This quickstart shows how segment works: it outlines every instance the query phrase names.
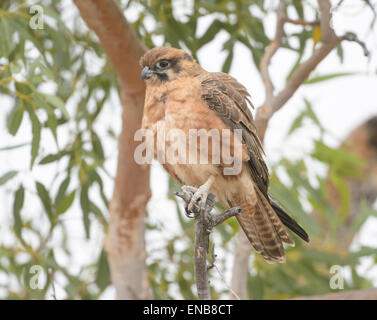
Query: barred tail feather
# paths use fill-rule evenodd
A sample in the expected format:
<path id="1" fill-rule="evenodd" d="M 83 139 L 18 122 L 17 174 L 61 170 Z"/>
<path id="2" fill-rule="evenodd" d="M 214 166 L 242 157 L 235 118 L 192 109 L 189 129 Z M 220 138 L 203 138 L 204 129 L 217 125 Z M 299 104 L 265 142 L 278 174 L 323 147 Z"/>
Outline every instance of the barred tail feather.
<path id="1" fill-rule="evenodd" d="M 250 242 L 256 251 L 261 254 L 268 263 L 280 262 L 279 263 L 285 262 L 285 255 L 283 242 L 291 246 L 294 246 L 294 242 L 284 227 L 276 212 L 274 211 L 269 202 L 259 190 L 256 186 L 255 189 L 257 200 L 256 204 L 254 205 L 245 201 L 241 204 L 242 214 L 236 217 Z M 229 201 L 232 206 L 237 204 L 233 204 Z"/>
<path id="2" fill-rule="evenodd" d="M 270 202 L 272 207 L 277 214 L 282 223 L 291 230 L 302 239 L 307 242 L 310 242 L 309 236 L 307 233 L 294 219 L 290 217 L 278 203 L 270 197 Z"/>

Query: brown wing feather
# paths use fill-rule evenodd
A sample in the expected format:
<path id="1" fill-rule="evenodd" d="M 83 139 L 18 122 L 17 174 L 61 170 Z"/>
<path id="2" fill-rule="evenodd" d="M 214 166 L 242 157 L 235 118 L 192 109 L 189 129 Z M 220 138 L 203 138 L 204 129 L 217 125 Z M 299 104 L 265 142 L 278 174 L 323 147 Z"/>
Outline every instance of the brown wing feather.
<path id="1" fill-rule="evenodd" d="M 247 147 L 249 158 L 249 166 L 253 180 L 264 194 L 267 198 L 267 193 L 269 181 L 269 176 L 268 169 L 263 159 L 264 151 L 261 143 L 258 137 L 252 114 L 248 107 L 248 103 L 251 104 L 247 90 L 232 77 L 224 73 L 206 73 L 199 76 L 203 90 L 202 97 L 211 109 L 215 110 L 217 114 L 231 130 L 238 129 L 242 130 L 243 141 Z"/>
<path id="2" fill-rule="evenodd" d="M 282 242 L 292 245 L 295 244 L 285 229 L 283 223 L 287 226 L 304 240 L 309 241 L 307 234 L 282 208 L 272 201 L 268 193 L 269 179 L 269 172 L 263 158 L 264 153 L 262 145 L 258 137 L 252 114 L 247 105 L 253 106 L 248 98 L 250 97 L 245 87 L 238 83 L 236 79 L 224 73 L 205 73 L 198 76 L 202 86 L 202 97 L 207 103 L 210 109 L 213 109 L 222 120 L 231 130 L 238 129 L 242 129 L 243 142 L 247 148 L 249 158 L 248 163 L 252 178 L 254 183 L 258 198 L 256 209 L 252 215 L 250 209 L 239 221 L 256 251 L 261 253 L 268 261 L 281 261 L 284 254 Z M 271 237 L 274 237 L 273 241 L 274 245 L 270 247 L 264 243 L 263 238 L 258 231 L 259 227 L 269 228 Z M 254 220 L 259 218 L 264 221 L 264 226 L 256 224 Z M 243 203 L 243 207 L 248 205 Z"/>

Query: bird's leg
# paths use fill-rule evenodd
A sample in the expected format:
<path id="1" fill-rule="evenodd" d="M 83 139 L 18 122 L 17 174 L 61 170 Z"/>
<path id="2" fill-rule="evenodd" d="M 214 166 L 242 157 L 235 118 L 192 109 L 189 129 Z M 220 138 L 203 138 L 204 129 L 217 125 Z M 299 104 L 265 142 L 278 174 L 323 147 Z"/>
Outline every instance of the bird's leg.
<path id="1" fill-rule="evenodd" d="M 215 177 L 211 175 L 206 182 L 197 189 L 194 193 L 187 208 L 189 212 L 192 212 L 194 206 L 196 202 L 200 199 L 200 206 L 204 206 L 206 202 L 208 196 L 209 190 L 211 187 L 215 179 Z"/>
<path id="2" fill-rule="evenodd" d="M 188 209 L 188 204 L 189 204 L 192 197 L 198 189 L 192 186 L 189 186 L 185 185 L 181 187 L 181 190 L 186 193 L 191 195 L 190 199 L 186 200 L 185 201 L 185 215 L 189 218 L 194 218 L 194 214 L 191 213 Z"/>

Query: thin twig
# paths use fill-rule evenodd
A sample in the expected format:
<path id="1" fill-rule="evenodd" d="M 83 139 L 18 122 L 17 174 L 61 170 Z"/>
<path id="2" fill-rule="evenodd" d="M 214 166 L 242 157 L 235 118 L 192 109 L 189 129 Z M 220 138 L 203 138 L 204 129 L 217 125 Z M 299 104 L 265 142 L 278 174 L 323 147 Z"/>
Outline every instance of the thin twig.
<path id="1" fill-rule="evenodd" d="M 340 0 L 337 4 L 337 6 L 336 4 L 334 8 L 333 6 L 332 12 L 334 12 L 339 9 L 342 4 L 343 4 L 344 0 Z"/>
<path id="2" fill-rule="evenodd" d="M 214 266 L 222 280 L 223 280 L 223 282 L 229 291 L 231 292 L 232 296 L 233 297 L 237 300 L 241 300 L 241 299 L 237 293 L 227 284 L 225 278 L 222 273 L 219 269 L 217 265 L 214 265 Z"/>
<path id="3" fill-rule="evenodd" d="M 54 280 L 55 282 L 54 277 L 54 273 L 52 269 L 51 268 L 47 271 L 49 272 L 50 280 L 52 288 L 52 296 L 54 300 L 57 300 L 56 293 L 55 285 Z"/>
<path id="4" fill-rule="evenodd" d="M 308 26 L 315 26 L 320 24 L 320 20 L 311 21 L 307 21 L 300 19 L 294 20 L 296 19 L 291 19 L 286 17 L 285 20 L 285 22 L 297 25 Z"/>
<path id="5" fill-rule="evenodd" d="M 211 215 L 211 211 L 213 210 L 215 203 L 215 197 L 213 194 L 209 194 L 204 205 L 203 203 L 195 204 L 194 207 L 193 212 L 195 220 L 195 250 L 194 254 L 195 260 L 195 278 L 199 300 L 210 300 L 210 294 L 208 278 L 208 270 L 214 267 L 216 255 L 215 256 L 214 244 L 212 248 L 211 263 L 207 266 L 207 256 L 209 252 L 209 237 L 214 227 L 218 225 L 231 217 L 241 214 L 241 208 L 239 207 L 231 208 L 216 216 Z M 181 197 L 185 202 L 187 206 L 193 196 L 192 192 L 186 189 L 182 189 L 175 193 L 177 197 Z"/>
<path id="6" fill-rule="evenodd" d="M 340 36 L 341 41 L 346 40 L 344 41 L 349 41 L 358 43 L 362 48 L 363 50 L 364 56 L 369 56 L 370 53 L 366 46 L 366 45 L 363 41 L 359 40 L 355 34 L 351 33 L 348 33 L 341 37 Z"/>

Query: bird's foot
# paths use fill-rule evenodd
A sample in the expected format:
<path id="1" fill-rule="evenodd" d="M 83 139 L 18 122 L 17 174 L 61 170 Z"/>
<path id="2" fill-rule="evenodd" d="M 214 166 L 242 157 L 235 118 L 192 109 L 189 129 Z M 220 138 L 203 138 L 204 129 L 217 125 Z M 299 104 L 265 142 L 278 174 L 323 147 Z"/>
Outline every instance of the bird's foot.
<path id="1" fill-rule="evenodd" d="M 211 186 L 214 181 L 214 177 L 212 175 L 207 181 L 194 192 L 192 197 L 186 209 L 190 212 L 194 212 L 193 211 L 195 204 L 198 204 L 199 207 L 204 207 L 206 203 L 209 192 L 209 190 Z M 190 187 L 193 188 L 192 190 L 196 188 Z"/>
<path id="2" fill-rule="evenodd" d="M 189 201 L 185 202 L 185 215 L 189 218 L 194 218 L 195 216 L 192 211 L 190 211 L 188 210 L 188 206 L 192 198 L 192 197 L 198 189 L 192 186 L 189 186 L 185 185 L 181 187 L 181 190 L 185 193 L 186 193 L 190 195 L 190 197 Z"/>

